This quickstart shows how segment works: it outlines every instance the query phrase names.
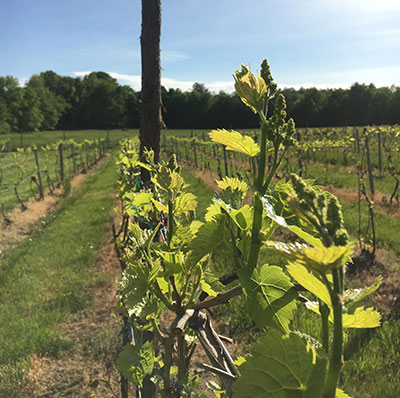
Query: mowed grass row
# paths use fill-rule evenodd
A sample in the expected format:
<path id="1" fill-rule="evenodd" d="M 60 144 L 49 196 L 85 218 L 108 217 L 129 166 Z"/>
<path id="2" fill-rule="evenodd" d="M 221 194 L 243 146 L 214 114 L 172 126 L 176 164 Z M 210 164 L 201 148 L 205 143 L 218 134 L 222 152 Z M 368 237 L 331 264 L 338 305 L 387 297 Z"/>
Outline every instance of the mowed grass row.
<path id="1" fill-rule="evenodd" d="M 389 320 L 385 320 L 380 328 L 362 330 L 348 329 L 345 341 L 345 365 L 342 372 L 340 382 L 343 387 L 353 398 L 374 398 L 378 397 L 393 398 L 398 398 L 400 389 L 400 320 L 393 315 Z M 243 295 L 233 299 L 222 308 L 214 310 L 218 316 L 219 325 L 226 325 L 226 330 L 221 332 L 234 336 L 237 340 L 252 344 L 260 332 L 248 316 L 245 301 Z M 320 317 L 298 304 L 298 309 L 292 324 L 292 330 L 300 330 L 320 341 Z M 187 171 L 183 169 L 183 176 L 186 182 L 190 184 L 189 191 L 198 196 L 199 207 L 197 213 L 200 220 L 203 218 L 207 208 L 211 202 L 213 191 L 204 182 Z M 353 233 L 356 229 L 355 221 L 357 209 L 353 206 L 345 204 L 344 209 L 345 223 Z M 266 263 L 276 265 L 283 265 L 282 259 L 262 251 L 260 255 L 260 264 Z M 400 246 L 400 237 L 392 232 L 393 248 Z M 223 260 L 218 266 L 223 274 L 231 272 L 229 268 L 224 269 Z M 384 233 L 382 229 L 377 233 Z M 244 350 L 249 351 L 250 346 Z"/>
<path id="2" fill-rule="evenodd" d="M 111 157 L 96 174 L 89 177 L 71 196 L 64 198 L 59 208 L 38 222 L 34 232 L 17 247 L 0 259 L 0 397 L 19 397 L 18 389 L 22 386 L 24 375 L 28 367 L 31 354 L 57 356 L 74 342 L 64 340 L 57 331 L 57 323 L 64 321 L 69 314 L 76 312 L 87 306 L 89 300 L 85 288 L 94 283 L 95 279 L 91 266 L 96 258 L 96 254 L 105 241 L 105 235 L 110 226 L 116 181 L 115 159 Z"/>

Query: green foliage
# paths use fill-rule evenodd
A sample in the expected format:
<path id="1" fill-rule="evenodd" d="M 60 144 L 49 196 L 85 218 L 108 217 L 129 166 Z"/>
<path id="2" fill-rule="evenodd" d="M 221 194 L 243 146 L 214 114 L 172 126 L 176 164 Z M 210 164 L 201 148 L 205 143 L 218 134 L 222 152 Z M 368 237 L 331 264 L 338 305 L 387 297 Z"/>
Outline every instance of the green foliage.
<path id="1" fill-rule="evenodd" d="M 124 347 L 118 358 L 117 365 L 119 370 L 126 379 L 131 381 L 136 385 L 142 386 L 143 381 L 146 376 L 151 374 L 154 366 L 155 358 L 153 347 L 151 341 L 147 341 L 142 344 L 137 343 L 134 345 L 130 344 Z"/>
<path id="2" fill-rule="evenodd" d="M 246 295 L 247 307 L 249 314 L 254 320 L 260 328 L 268 326 L 272 326 L 279 329 L 283 332 L 289 332 L 289 325 L 296 307 L 296 293 L 290 280 L 285 274 L 280 267 L 266 265 L 261 266 L 260 270 L 254 270 L 252 274 L 248 275 L 245 270 L 239 273 L 240 277 L 240 281 L 244 289 Z"/>
<path id="3" fill-rule="evenodd" d="M 243 102 L 260 117 L 261 139 L 257 140 L 235 131 L 214 130 L 209 134 L 213 143 L 218 143 L 250 161 L 253 172 L 248 185 L 239 177 L 222 179 L 218 184 L 222 191 L 215 195 L 205 215 L 205 221 L 194 220 L 197 203 L 195 196 L 188 192 L 175 156 L 155 165 L 150 154 L 145 162 L 139 162 L 131 143 L 124 142 L 120 159 L 120 196 L 124 202 L 125 235 L 118 244 L 124 251 L 123 261 L 125 266 L 120 291 L 121 300 L 136 329 L 149 330 L 157 336 L 155 344 L 161 344 L 162 361 L 154 364 L 154 374 L 163 375 L 163 393 L 179 395 L 175 381 L 185 386 L 189 378 L 188 373 L 190 345 L 193 341 L 192 327 L 199 338 L 206 333 L 199 318 L 202 308 L 225 303 L 235 294 L 244 293 L 248 314 L 260 329 L 268 328 L 267 334 L 253 350 L 251 356 L 241 367 L 241 374 L 234 388 L 238 397 L 252 396 L 333 398 L 346 395 L 337 389 L 342 360 L 344 328 L 377 327 L 381 316 L 371 308 L 364 309 L 358 300 L 374 290 L 379 282 L 357 294 L 349 290 L 346 304 L 344 270 L 355 245 L 349 243 L 340 206 L 336 198 L 310 182 L 292 174 L 291 181 L 274 184 L 273 178 L 290 148 L 294 146 L 294 121 L 286 121 L 286 104 L 283 95 L 276 98 L 272 115 L 268 119 L 267 108 L 276 92 L 267 61 L 262 64 L 262 76 L 255 77 L 245 65 L 235 73 L 235 87 Z M 320 315 L 322 344 L 301 334 L 290 332 L 298 298 L 307 302 L 308 308 Z M 237 375 L 228 355 L 224 360 L 228 367 L 221 366 L 223 384 L 228 396 L 232 396 L 231 385 Z M 260 252 L 266 248 L 290 263 L 285 268 L 267 264 L 262 266 Z M 305 243 L 270 240 L 276 229 L 289 230 Z M 166 335 L 160 326 L 162 311 L 165 307 L 176 315 Z M 149 172 L 153 186 L 141 184 L 139 176 L 142 168 Z M 314 303 L 298 295 L 296 288 L 304 288 L 308 297 L 316 296 L 320 303 Z M 238 275 L 240 286 L 226 287 L 219 282 L 233 279 Z M 243 203 L 251 185 L 253 196 L 252 207 Z M 130 370 L 143 374 L 136 357 Z M 229 276 L 218 273 L 221 260 Z M 225 355 L 226 349 L 215 342 L 221 355 Z M 179 367 L 177 377 L 172 370 L 175 364 Z M 216 350 L 215 346 L 208 353 L 210 358 Z M 214 388 L 216 394 L 222 394 L 219 388 Z M 177 354 L 173 349 L 174 344 L 178 345 Z M 208 347 L 203 338 L 202 345 Z"/>
<path id="4" fill-rule="evenodd" d="M 260 152 L 260 148 L 258 144 L 256 144 L 252 138 L 248 136 L 243 136 L 239 132 L 235 131 L 229 131 L 222 129 L 214 130 L 209 133 L 210 138 L 213 142 L 223 144 L 225 145 L 227 150 L 238 152 L 246 155 L 252 157 L 256 156 Z"/>
<path id="5" fill-rule="evenodd" d="M 321 396 L 324 385 L 327 361 L 325 355 L 319 352 L 306 341 L 296 334 L 282 335 L 279 331 L 271 330 L 256 343 L 251 352 L 251 356 L 239 368 L 241 376 L 234 384 L 235 397 L 242 398 L 250 397 L 281 398 L 292 397 L 313 398 Z"/>

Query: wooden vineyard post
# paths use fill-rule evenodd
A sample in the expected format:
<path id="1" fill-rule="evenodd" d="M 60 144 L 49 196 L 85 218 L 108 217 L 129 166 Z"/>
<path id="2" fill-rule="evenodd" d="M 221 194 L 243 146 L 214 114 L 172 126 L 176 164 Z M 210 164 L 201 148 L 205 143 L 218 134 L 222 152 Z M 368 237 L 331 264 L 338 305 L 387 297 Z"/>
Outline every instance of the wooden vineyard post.
<path id="1" fill-rule="evenodd" d="M 373 176 L 371 163 L 370 156 L 369 144 L 368 135 L 366 129 L 364 129 L 365 139 L 366 154 L 367 160 L 367 164 L 369 179 L 370 189 L 372 196 L 373 198 L 375 194 Z"/>
<path id="2" fill-rule="evenodd" d="M 184 142 L 185 152 L 186 162 L 190 161 L 189 160 L 188 151 L 187 144 L 188 143 Z"/>
<path id="3" fill-rule="evenodd" d="M 196 149 L 196 144 L 197 143 L 193 142 L 193 146 L 194 156 L 195 167 L 198 168 L 197 154 Z"/>
<path id="4" fill-rule="evenodd" d="M 302 176 L 303 172 L 302 154 L 300 147 L 300 145 L 297 153 L 298 159 L 298 165 L 299 171 L 298 173 L 300 177 Z M 297 139 L 298 143 L 300 144 L 300 138 L 301 137 L 299 132 L 297 132 Z"/>
<path id="5" fill-rule="evenodd" d="M 224 145 L 223 150 L 224 164 L 225 172 L 225 176 L 229 177 L 228 166 L 227 159 L 227 155 L 225 146 Z"/>
<path id="6" fill-rule="evenodd" d="M 179 160 L 180 160 L 180 158 L 178 150 L 178 141 L 175 137 L 175 151 L 176 159 Z"/>
<path id="7" fill-rule="evenodd" d="M 76 168 L 76 161 L 74 149 L 74 145 L 75 144 L 71 143 L 71 153 L 73 164 L 73 173 L 75 176 L 77 171 Z"/>
<path id="8" fill-rule="evenodd" d="M 378 132 L 378 150 L 379 168 L 379 172 L 382 173 L 382 151 L 381 136 L 381 132 Z"/>
<path id="9" fill-rule="evenodd" d="M 96 163 L 97 160 L 96 155 L 96 140 L 94 140 L 93 143 L 93 164 Z"/>
<path id="10" fill-rule="evenodd" d="M 41 172 L 39 162 L 38 150 L 36 148 L 34 152 L 35 154 L 35 160 L 37 168 L 37 174 L 39 187 L 40 197 L 41 200 L 44 199 L 43 187 L 42 183 Z"/>
<path id="11" fill-rule="evenodd" d="M 357 152 L 359 155 L 360 151 L 360 147 L 359 132 L 358 128 L 356 128 L 355 132 L 356 144 Z"/>
<path id="12" fill-rule="evenodd" d="M 63 149 L 63 145 L 61 142 L 59 145 L 59 149 L 60 167 L 60 177 L 61 181 L 64 181 L 64 162 Z"/>
<path id="13" fill-rule="evenodd" d="M 217 168 L 217 172 L 220 180 L 222 180 L 223 176 L 222 178 L 222 173 L 220 164 L 220 160 L 221 159 L 217 158 L 218 165 Z"/>
<path id="14" fill-rule="evenodd" d="M 88 171 L 89 167 L 89 147 L 88 142 L 85 143 L 86 157 L 86 171 Z"/>
<path id="15" fill-rule="evenodd" d="M 102 156 L 102 154 L 101 141 L 99 137 L 98 142 L 98 148 L 99 154 L 98 158 L 100 159 Z"/>

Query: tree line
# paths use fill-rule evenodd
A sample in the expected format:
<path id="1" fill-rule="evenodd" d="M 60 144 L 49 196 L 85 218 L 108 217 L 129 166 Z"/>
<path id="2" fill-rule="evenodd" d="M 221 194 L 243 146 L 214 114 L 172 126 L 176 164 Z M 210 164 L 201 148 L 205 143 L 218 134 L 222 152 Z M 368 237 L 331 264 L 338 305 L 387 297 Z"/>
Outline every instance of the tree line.
<path id="1" fill-rule="evenodd" d="M 0 77 L 0 133 L 61 129 L 65 130 L 84 129 L 140 128 L 140 93 L 125 85 L 118 84 L 117 80 L 104 72 L 93 72 L 82 78 L 61 76 L 52 71 L 47 71 L 31 77 L 24 87 L 20 87 L 16 78 L 10 76 Z M 355 83 L 348 89 L 287 88 L 280 91 L 286 96 L 288 116 L 295 118 L 297 127 L 317 127 L 328 126 L 400 124 L 400 87 L 396 86 L 376 88 L 373 84 L 368 85 Z M 205 129 L 225 127 L 238 129 L 258 127 L 258 119 L 250 110 L 243 106 L 237 95 L 223 92 L 216 94 L 209 91 L 203 84 L 195 83 L 190 91 L 185 92 L 179 89 L 162 89 L 163 118 L 167 129 Z"/>

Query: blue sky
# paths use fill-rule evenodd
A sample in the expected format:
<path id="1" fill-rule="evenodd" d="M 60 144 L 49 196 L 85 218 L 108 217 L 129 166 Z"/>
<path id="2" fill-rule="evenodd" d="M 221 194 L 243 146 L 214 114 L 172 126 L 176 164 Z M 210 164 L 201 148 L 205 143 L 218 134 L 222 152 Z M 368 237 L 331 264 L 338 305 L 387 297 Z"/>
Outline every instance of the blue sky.
<path id="1" fill-rule="evenodd" d="M 244 62 L 256 70 L 264 58 L 268 58 L 276 81 L 280 86 L 305 87 L 348 87 L 355 82 L 379 85 L 400 85 L 400 0 L 162 0 L 162 27 L 161 50 L 163 86 L 189 90 L 194 82 L 203 83 L 213 91 L 232 91 L 232 72 Z M 12 75 L 21 81 L 43 71 L 52 70 L 61 75 L 81 76 L 91 71 L 105 71 L 123 83 L 140 90 L 140 46 L 141 0 L 1 0 L 0 27 L 0 76 Z"/>

